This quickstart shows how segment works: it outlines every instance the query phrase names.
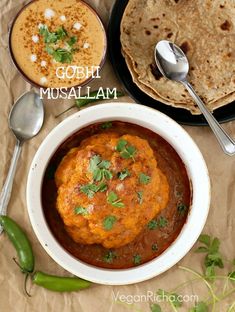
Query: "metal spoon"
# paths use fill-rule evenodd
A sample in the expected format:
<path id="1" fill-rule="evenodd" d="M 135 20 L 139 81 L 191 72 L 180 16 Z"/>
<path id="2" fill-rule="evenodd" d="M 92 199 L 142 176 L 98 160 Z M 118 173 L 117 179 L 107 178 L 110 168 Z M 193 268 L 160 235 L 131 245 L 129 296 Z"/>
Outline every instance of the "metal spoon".
<path id="1" fill-rule="evenodd" d="M 215 135 L 221 146 L 223 150 L 226 154 L 231 156 L 235 154 L 235 141 L 229 136 L 210 112 L 195 91 L 191 85 L 187 80 L 187 76 L 189 69 L 189 64 L 187 58 L 182 50 L 178 46 L 171 42 L 165 40 L 161 40 L 155 47 L 155 60 L 158 67 L 163 76 L 171 80 L 177 81 L 182 83 L 188 91 L 204 116 Z"/>
<path id="2" fill-rule="evenodd" d="M 16 101 L 11 110 L 9 116 L 8 121 L 9 127 L 12 131 L 16 138 L 16 143 L 7 177 L 0 195 L 0 215 L 6 215 L 7 211 L 7 207 L 10 199 L 12 189 L 13 181 L 15 174 L 17 162 L 23 145 L 24 141 L 28 140 L 37 135 L 41 128 L 43 124 L 44 118 L 44 112 L 43 103 L 38 94 L 32 91 L 31 91 L 24 94 Z M 0 235 L 3 229 L 0 225 Z"/>

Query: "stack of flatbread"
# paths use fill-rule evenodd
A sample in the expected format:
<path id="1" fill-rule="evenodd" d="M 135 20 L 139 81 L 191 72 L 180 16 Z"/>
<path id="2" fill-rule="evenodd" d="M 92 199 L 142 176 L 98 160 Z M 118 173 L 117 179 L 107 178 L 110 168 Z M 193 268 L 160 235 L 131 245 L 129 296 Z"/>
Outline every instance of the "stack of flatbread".
<path id="1" fill-rule="evenodd" d="M 211 111 L 235 100 L 235 0 L 129 0 L 121 22 L 121 36 L 122 52 L 134 81 L 140 89 L 153 98 L 165 104 L 190 110 L 192 114 L 200 114 L 199 110 L 187 92 L 181 84 L 162 77 L 155 64 L 154 57 L 154 48 L 157 42 L 164 39 L 174 42 L 186 53 L 190 64 L 189 79 L 196 91 Z"/>

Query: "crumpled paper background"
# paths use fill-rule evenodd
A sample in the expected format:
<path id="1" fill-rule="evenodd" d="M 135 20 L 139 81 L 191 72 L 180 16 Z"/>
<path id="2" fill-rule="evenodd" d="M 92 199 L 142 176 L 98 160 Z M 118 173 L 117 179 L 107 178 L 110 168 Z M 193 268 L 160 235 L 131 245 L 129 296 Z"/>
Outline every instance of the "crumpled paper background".
<path id="1" fill-rule="evenodd" d="M 132 305 L 115 302 L 114 296 L 129 295 L 145 295 L 149 291 L 156 292 L 159 288 L 170 290 L 179 284 L 194 277 L 178 268 L 179 264 L 201 271 L 202 267 L 203 256 L 191 250 L 180 263 L 162 275 L 145 282 L 134 285 L 124 286 L 113 286 L 94 285 L 89 289 L 76 293 L 55 293 L 27 284 L 33 297 L 29 298 L 23 292 L 24 277 L 11 259 L 16 254 L 14 249 L 4 233 L 0 237 L 0 312 L 33 312 L 44 311 L 73 312 L 77 311 L 94 312 L 150 311 L 149 306 L 151 302 L 136 302 Z M 212 198 L 210 211 L 204 232 L 219 237 L 222 243 L 221 249 L 226 258 L 231 259 L 235 258 L 235 158 L 224 155 L 210 130 L 206 127 L 184 127 L 198 145 L 208 165 L 212 186 Z M 0 0 L 0 126 L 0 188 L 3 185 L 9 166 L 14 146 L 15 140 L 8 127 L 7 118 L 13 102 L 24 92 L 31 89 L 29 84 L 24 81 L 11 62 L 8 51 L 8 28 L 17 11 L 28 1 Z M 46 113 L 44 126 L 39 135 L 30 141 L 24 144 L 22 153 L 19 161 L 11 198 L 8 208 L 8 214 L 21 224 L 27 233 L 33 245 L 36 261 L 36 268 L 52 274 L 64 275 L 68 274 L 48 256 L 37 240 L 30 224 L 27 212 L 25 195 L 28 170 L 33 157 L 40 144 L 46 136 L 66 115 L 56 120 L 54 116 L 70 106 L 72 101 L 63 101 L 51 100 L 45 102 Z M 93 90 L 100 86 L 107 87 L 121 87 L 108 60 L 102 71 L 102 78 L 90 84 Z M 88 2 L 97 10 L 107 26 L 108 19 L 114 0 L 89 0 Z M 181 291 L 185 294 L 194 294 L 201 295 L 201 300 L 207 297 L 207 289 L 201 282 L 188 286 Z M 229 304 L 235 300 L 235 293 L 228 300 L 216 306 L 216 311 L 227 311 Z M 235 122 L 230 122 L 223 126 L 235 139 Z M 170 306 L 165 305 L 163 311 L 172 311 Z M 133 101 L 127 97 L 122 97 L 120 101 Z M 181 308 L 180 311 L 188 311 L 188 308 Z M 128 297 L 139 301 L 138 297 Z"/>

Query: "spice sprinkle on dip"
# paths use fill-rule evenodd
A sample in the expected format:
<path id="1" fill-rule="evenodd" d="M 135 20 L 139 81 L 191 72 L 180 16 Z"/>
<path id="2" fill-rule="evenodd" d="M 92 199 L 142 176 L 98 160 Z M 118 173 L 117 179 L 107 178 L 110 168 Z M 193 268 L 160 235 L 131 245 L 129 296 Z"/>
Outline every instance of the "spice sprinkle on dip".
<path id="1" fill-rule="evenodd" d="M 93 78 L 103 63 L 106 50 L 106 37 L 104 28 L 95 11 L 82 1 L 78 0 L 68 0 L 64 1 L 58 0 L 36 0 L 31 2 L 23 8 L 16 18 L 13 24 L 10 35 L 10 49 L 14 63 L 26 79 L 37 86 L 55 88 L 79 86 Z"/>

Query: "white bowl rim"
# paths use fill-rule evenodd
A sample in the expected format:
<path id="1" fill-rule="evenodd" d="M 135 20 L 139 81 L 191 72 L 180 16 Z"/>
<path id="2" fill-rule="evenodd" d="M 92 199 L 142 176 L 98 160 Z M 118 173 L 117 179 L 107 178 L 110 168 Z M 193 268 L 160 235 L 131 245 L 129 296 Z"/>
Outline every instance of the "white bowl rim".
<path id="1" fill-rule="evenodd" d="M 210 180 L 206 164 L 200 151 L 197 146 L 187 132 L 176 122 L 164 114 L 158 111 L 140 104 L 128 103 L 110 102 L 89 107 L 72 115 L 64 120 L 53 129 L 42 142 L 34 157 L 29 171 L 26 194 L 27 202 L 27 208 L 31 224 L 36 235 L 41 244 L 48 254 L 60 265 L 65 269 L 75 275 L 95 283 L 110 285 L 125 285 L 140 282 L 154 277 L 166 271 L 174 265 L 184 257 L 196 242 L 205 224 L 209 210 L 210 202 Z M 187 220 L 176 240 L 158 257 L 146 263 L 130 269 L 122 269 L 114 270 L 95 267 L 85 263 L 75 258 L 64 249 L 56 240 L 50 230 L 45 220 L 41 204 L 41 184 L 46 167 L 51 157 L 59 146 L 71 135 L 87 125 L 99 122 L 111 121 L 119 120 L 138 124 L 157 133 L 168 141 L 178 153 L 185 165 L 192 185 L 193 193 L 192 203 Z"/>

